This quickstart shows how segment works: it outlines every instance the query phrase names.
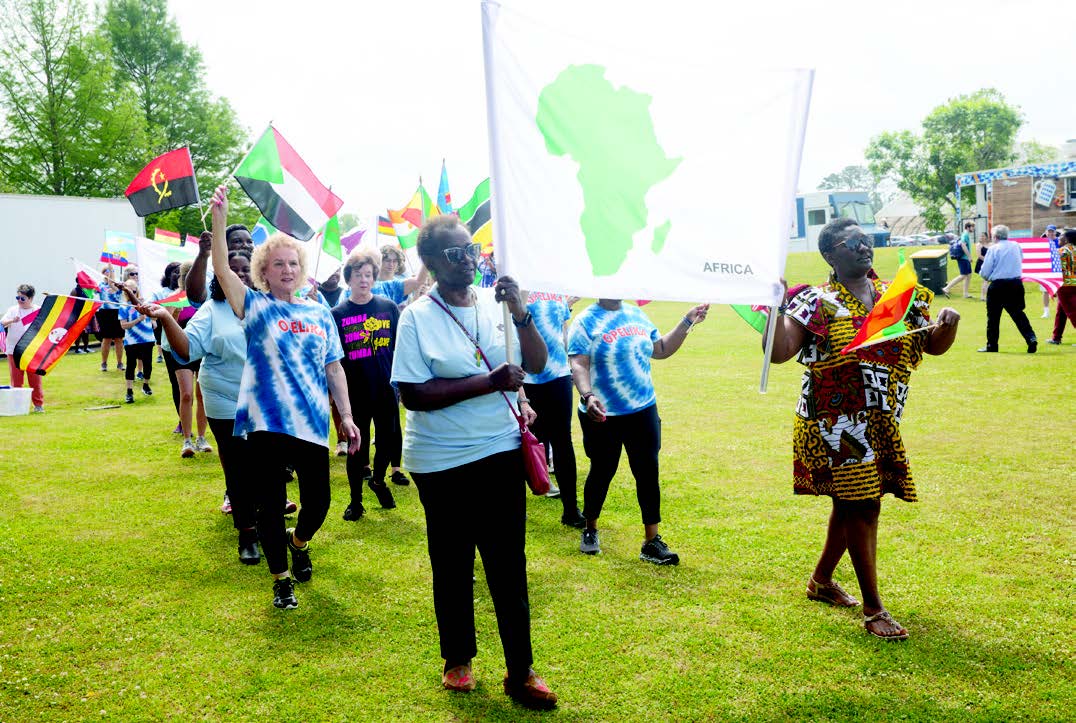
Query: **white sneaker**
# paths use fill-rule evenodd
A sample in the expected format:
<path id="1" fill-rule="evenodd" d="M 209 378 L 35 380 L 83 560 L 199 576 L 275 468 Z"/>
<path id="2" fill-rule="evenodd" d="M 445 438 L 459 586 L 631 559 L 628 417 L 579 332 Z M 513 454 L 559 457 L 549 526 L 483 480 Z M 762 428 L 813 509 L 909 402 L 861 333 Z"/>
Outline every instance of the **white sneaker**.
<path id="1" fill-rule="evenodd" d="M 195 441 L 193 445 L 194 450 L 198 452 L 212 452 L 212 447 L 207 441 L 204 436 L 199 436 Z"/>
<path id="2" fill-rule="evenodd" d="M 336 449 L 336 456 L 346 456 L 348 453 L 348 443 L 342 440 L 338 442 Z"/>
<path id="3" fill-rule="evenodd" d="M 195 449 L 190 439 L 189 438 L 184 440 L 183 445 L 181 451 L 181 458 L 190 458 L 195 456 Z"/>
<path id="4" fill-rule="evenodd" d="M 1049 318 L 1050 310 L 1048 307 L 1044 309 L 1041 318 L 1045 319 Z"/>

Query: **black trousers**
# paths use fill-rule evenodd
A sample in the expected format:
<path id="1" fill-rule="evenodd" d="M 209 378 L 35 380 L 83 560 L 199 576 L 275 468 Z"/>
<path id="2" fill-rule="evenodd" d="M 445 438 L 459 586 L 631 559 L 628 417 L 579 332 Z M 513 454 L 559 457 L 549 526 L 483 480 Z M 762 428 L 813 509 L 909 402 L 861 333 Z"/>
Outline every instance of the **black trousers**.
<path id="1" fill-rule="evenodd" d="M 571 430 L 573 400 L 571 376 L 566 376 L 541 384 L 524 384 L 526 396 L 538 417 L 530 429 L 539 440 L 552 446 L 553 458 L 557 484 L 561 492 L 561 500 L 565 514 L 573 514 L 577 508 L 577 468 Z"/>
<path id="2" fill-rule="evenodd" d="M 124 350 L 126 360 L 125 379 L 132 382 L 135 378 L 137 370 L 137 361 L 141 360 L 143 364 L 144 381 L 148 382 L 152 374 L 152 356 L 154 345 L 153 341 L 135 344 L 127 345 Z"/>
<path id="3" fill-rule="evenodd" d="M 476 548 L 481 555 L 489 590 L 494 606 L 507 669 L 510 675 L 524 675 L 533 661 L 531 642 L 525 554 L 525 486 L 522 454 L 517 450 L 492 455 L 458 467 L 433 473 L 412 473 L 426 516 L 429 553 L 433 577 L 433 592 L 442 658 L 453 663 L 467 662 L 477 655 L 472 574 Z"/>
<path id="4" fill-rule="evenodd" d="M 997 349 L 998 345 L 1001 314 L 1003 310 L 1010 316 L 1027 343 L 1035 339 L 1035 334 L 1025 313 L 1025 292 L 1022 280 L 1018 279 L 1002 279 L 991 281 L 987 291 L 986 307 L 987 313 L 986 343 L 988 348 Z"/>
<path id="5" fill-rule="evenodd" d="M 637 496 L 644 525 L 660 523 L 659 451 L 661 444 L 661 422 L 656 404 L 628 415 L 608 416 L 604 422 L 591 421 L 585 413 L 579 413 L 585 451 L 592 464 L 585 483 L 583 516 L 590 522 L 599 518 L 612 480 L 618 469 L 622 448 L 627 454 L 630 468 L 635 479 Z"/>
<path id="6" fill-rule="evenodd" d="M 285 467 L 292 466 L 298 481 L 301 506 L 294 534 L 301 540 L 311 540 L 325 520 L 330 504 L 329 457 L 326 447 L 283 434 L 271 432 L 253 432 L 248 435 L 248 449 L 252 460 L 255 483 L 255 503 L 257 507 L 257 524 L 262 547 L 270 572 L 275 575 L 288 570 L 287 543 L 284 513 L 286 501 L 286 481 L 288 477 Z"/>
<path id="7" fill-rule="evenodd" d="M 226 489 L 232 509 L 233 526 L 241 532 L 255 528 L 256 524 L 256 509 L 253 485 L 254 462 L 249 451 L 250 444 L 246 439 L 233 435 L 234 419 L 208 417 L 207 421 L 214 437 L 220 462 L 224 473 Z M 244 543 L 257 538 L 243 538 Z"/>
<path id="8" fill-rule="evenodd" d="M 402 440 L 399 419 L 399 409 L 394 391 L 390 389 L 384 394 L 373 400 L 351 396 L 350 400 L 354 421 L 360 432 L 361 438 L 359 451 L 353 455 L 348 455 L 346 464 L 352 502 L 362 502 L 362 485 L 365 468 L 370 464 L 370 428 L 372 422 L 376 435 L 376 443 L 372 470 L 373 480 L 383 480 L 390 463 L 394 459 L 398 465 L 401 454 Z"/>

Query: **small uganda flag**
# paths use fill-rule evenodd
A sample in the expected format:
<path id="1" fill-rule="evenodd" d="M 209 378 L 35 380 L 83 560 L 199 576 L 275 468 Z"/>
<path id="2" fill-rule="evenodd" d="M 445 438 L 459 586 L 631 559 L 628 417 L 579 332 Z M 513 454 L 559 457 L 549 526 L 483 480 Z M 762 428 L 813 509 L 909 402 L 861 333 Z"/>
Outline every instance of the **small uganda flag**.
<path id="1" fill-rule="evenodd" d="M 13 356 L 16 366 L 22 370 L 44 375 L 58 362 L 90 322 L 101 303 L 93 300 L 66 296 L 47 295 L 34 320 L 26 330 L 14 349 Z"/>
<path id="2" fill-rule="evenodd" d="M 907 262 L 901 266 L 892 282 L 877 302 L 852 341 L 841 350 L 841 354 L 847 354 L 859 348 L 890 340 L 911 333 L 904 321 L 912 305 L 918 278 L 911 263 Z"/>
<path id="3" fill-rule="evenodd" d="M 125 192 L 137 215 L 143 217 L 153 213 L 199 203 L 200 199 L 189 149 L 184 147 L 162 155 L 150 162 L 131 182 Z"/>
<path id="4" fill-rule="evenodd" d="M 265 218 L 277 229 L 299 240 L 308 241 L 343 207 L 343 201 L 322 184 L 306 163 L 276 129 L 270 126 L 259 138 L 233 174 L 237 181 Z"/>

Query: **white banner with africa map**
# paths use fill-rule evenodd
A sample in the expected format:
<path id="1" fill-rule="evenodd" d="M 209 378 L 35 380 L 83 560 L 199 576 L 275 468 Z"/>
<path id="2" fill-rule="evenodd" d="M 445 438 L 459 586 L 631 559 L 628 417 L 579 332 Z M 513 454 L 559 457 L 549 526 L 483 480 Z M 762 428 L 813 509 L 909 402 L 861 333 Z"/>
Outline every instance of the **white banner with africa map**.
<path id="1" fill-rule="evenodd" d="M 676 38 L 651 37 L 643 46 L 628 47 L 619 16 L 600 28 L 574 28 L 566 18 L 533 19 L 491 1 L 482 4 L 496 266 L 529 290 L 594 297 L 774 305 L 780 296 L 813 71 L 762 68 L 763 55 L 734 59 L 657 57 L 654 51 L 676 48 Z M 612 33 L 619 46 L 605 43 L 601 35 Z"/>

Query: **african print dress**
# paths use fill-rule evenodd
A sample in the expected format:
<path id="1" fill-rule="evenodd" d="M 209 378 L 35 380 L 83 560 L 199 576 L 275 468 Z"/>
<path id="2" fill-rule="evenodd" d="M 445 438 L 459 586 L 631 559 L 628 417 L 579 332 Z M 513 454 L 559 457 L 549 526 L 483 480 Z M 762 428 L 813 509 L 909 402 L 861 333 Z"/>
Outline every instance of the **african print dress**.
<path id="1" fill-rule="evenodd" d="M 839 351 L 852 340 L 868 314 L 865 305 L 832 276 L 828 284 L 803 290 L 789 303 L 785 314 L 811 332 L 797 359 L 805 366 L 801 394 L 797 405 L 793 434 L 795 494 L 827 495 L 842 500 L 877 500 L 887 492 L 910 503 L 916 501 L 916 492 L 898 427 L 907 398 L 910 373 L 921 363 L 928 333 L 911 334 L 842 355 Z M 905 322 L 910 329 L 929 325 L 929 306 L 934 294 L 923 286 L 917 286 L 912 307 Z M 888 285 L 874 277 L 875 302 Z"/>

